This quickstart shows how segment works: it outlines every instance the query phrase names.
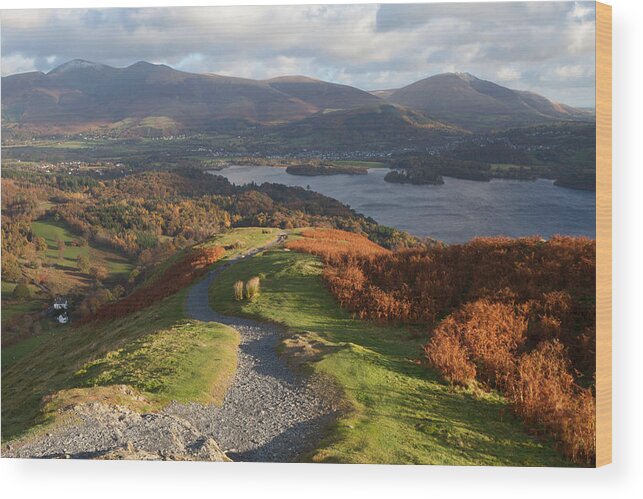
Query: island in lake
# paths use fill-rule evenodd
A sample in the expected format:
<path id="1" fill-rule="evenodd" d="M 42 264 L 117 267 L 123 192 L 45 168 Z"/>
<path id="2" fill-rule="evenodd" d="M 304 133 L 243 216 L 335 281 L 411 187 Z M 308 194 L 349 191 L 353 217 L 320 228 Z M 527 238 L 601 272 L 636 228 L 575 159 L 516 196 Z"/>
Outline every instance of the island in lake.
<path id="1" fill-rule="evenodd" d="M 368 172 L 366 168 L 362 167 L 327 165 L 322 165 L 303 164 L 299 165 L 291 165 L 286 168 L 286 172 L 291 175 L 310 176 L 318 176 L 341 175 L 339 174 L 348 175 L 366 175 Z"/>
<path id="2" fill-rule="evenodd" d="M 444 184 L 443 177 L 436 171 L 432 169 L 410 168 L 409 169 L 393 170 L 386 174 L 384 178 L 385 181 L 393 183 L 408 183 L 418 185 L 439 185 Z"/>

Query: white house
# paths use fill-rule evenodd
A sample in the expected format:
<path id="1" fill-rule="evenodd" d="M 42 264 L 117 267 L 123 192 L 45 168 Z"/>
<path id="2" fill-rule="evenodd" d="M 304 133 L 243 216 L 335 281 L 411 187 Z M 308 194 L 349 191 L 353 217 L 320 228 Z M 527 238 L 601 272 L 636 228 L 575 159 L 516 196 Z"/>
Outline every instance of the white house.
<path id="1" fill-rule="evenodd" d="M 68 303 L 66 299 L 61 297 L 56 297 L 58 298 L 55 298 L 53 306 L 54 310 L 67 310 L 68 308 Z"/>

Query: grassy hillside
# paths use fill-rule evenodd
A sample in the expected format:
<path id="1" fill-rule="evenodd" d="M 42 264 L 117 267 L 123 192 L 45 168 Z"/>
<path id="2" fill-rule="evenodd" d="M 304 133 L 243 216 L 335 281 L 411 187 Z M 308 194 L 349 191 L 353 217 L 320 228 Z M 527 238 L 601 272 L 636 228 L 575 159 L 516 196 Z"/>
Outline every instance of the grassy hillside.
<path id="1" fill-rule="evenodd" d="M 2 350 L 2 434 L 4 440 L 18 436 L 37 423 L 51 422 L 41 411 L 43 397 L 59 391 L 83 388 L 128 385 L 140 392 L 148 403 L 146 408 L 157 408 L 172 400 L 220 403 L 235 370 L 238 335 L 233 329 L 214 323 L 203 323 L 185 319 L 183 312 L 183 291 L 152 307 L 112 322 L 59 329 L 27 340 Z M 80 392 L 85 399 L 93 399 L 92 390 L 81 391 L 71 391 L 78 402 Z"/>
<path id="2" fill-rule="evenodd" d="M 322 265 L 316 257 L 276 249 L 238 264 L 225 271 L 211 288 L 211 303 L 218 312 L 283 323 L 292 333 L 284 342 L 284 352 L 290 357 L 308 359 L 314 371 L 328 376 L 336 382 L 352 409 L 336 423 L 326 441 L 310 457 L 313 461 L 355 463 L 413 463 L 467 465 L 559 466 L 568 464 L 551 447 L 528 436 L 520 422 L 513 417 L 502 398 L 493 393 L 475 393 L 469 390 L 448 388 L 434 372 L 420 365 L 425 338 L 412 335 L 408 329 L 382 326 L 354 319 L 339 307 L 321 282 Z M 251 301 L 236 302 L 233 298 L 233 282 L 262 275 L 260 295 Z"/>
<path id="3" fill-rule="evenodd" d="M 132 265 L 126 258 L 113 252 L 98 248 L 92 245 L 78 246 L 73 244 L 80 238 L 72 233 L 63 223 L 48 219 L 33 222 L 32 229 L 34 236 L 44 237 L 48 246 L 44 256 L 44 264 L 51 264 L 62 270 L 71 271 L 77 271 L 77 259 L 79 255 L 89 256 L 92 264 L 104 265 L 112 278 L 126 277 L 132 269 Z M 65 247 L 62 252 L 57 248 L 60 240 L 64 241 Z"/>
<path id="4" fill-rule="evenodd" d="M 319 113 L 299 121 L 264 130 L 259 130 L 256 137 L 268 146 L 282 147 L 285 151 L 309 146 L 319 151 L 330 151 L 364 149 L 381 151 L 398 149 L 403 144 L 441 145 L 455 138 L 465 136 L 469 133 L 457 127 L 440 122 L 412 109 L 388 104 L 381 104 L 362 108 Z"/>

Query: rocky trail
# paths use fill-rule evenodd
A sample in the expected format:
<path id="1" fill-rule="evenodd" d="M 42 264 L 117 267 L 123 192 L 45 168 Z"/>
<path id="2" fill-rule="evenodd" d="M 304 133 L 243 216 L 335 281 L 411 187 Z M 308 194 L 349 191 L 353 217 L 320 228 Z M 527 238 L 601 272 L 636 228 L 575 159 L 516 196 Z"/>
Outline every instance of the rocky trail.
<path id="1" fill-rule="evenodd" d="M 218 314 L 210 308 L 208 297 L 208 290 L 217 276 L 229 266 L 268 248 L 283 242 L 284 236 L 280 236 L 274 243 L 247 253 L 210 272 L 208 276 L 190 289 L 187 298 L 187 313 L 192 319 L 223 323 L 236 329 L 241 337 L 237 372 L 221 408 L 191 404 L 172 404 L 166 409 L 166 413 L 183 417 L 191 422 L 205 434 L 212 436 L 233 460 L 248 461 L 287 461 L 306 451 L 311 450 L 319 439 L 324 428 L 334 417 L 336 410 L 320 383 L 292 370 L 278 355 L 276 348 L 280 331 L 280 326 Z"/>

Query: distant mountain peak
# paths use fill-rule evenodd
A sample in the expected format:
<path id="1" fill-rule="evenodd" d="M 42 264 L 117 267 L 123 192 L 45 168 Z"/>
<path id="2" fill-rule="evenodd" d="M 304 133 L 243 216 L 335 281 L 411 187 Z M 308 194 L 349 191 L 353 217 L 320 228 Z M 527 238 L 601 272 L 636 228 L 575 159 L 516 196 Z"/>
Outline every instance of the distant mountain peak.
<path id="1" fill-rule="evenodd" d="M 393 91 L 386 98 L 390 101 L 411 108 L 420 110 L 439 120 L 472 130 L 477 130 L 521 126 L 550 121 L 574 119 L 584 119 L 583 115 L 573 108 L 556 103 L 538 94 L 514 90 L 477 77 L 467 72 L 454 72 L 434 75 Z"/>
<path id="2" fill-rule="evenodd" d="M 81 59 L 74 59 L 69 61 L 58 66 L 47 73 L 49 75 L 53 75 L 65 73 L 71 71 L 82 69 L 87 69 L 91 68 L 96 69 L 101 69 L 107 67 L 105 65 Z"/>
<path id="3" fill-rule="evenodd" d="M 140 60 L 134 63 L 127 67 L 130 68 L 147 68 L 163 66 L 164 65 L 159 64 L 155 64 L 145 61 Z"/>
<path id="4" fill-rule="evenodd" d="M 454 74 L 461 79 L 468 82 L 479 80 L 479 78 L 468 72 L 455 72 Z"/>
<path id="5" fill-rule="evenodd" d="M 317 83 L 321 81 L 317 79 L 310 77 L 302 75 L 285 75 L 265 80 L 269 83 Z"/>
<path id="6" fill-rule="evenodd" d="M 126 67 L 125 70 L 133 70 L 147 72 L 151 72 L 161 70 L 166 70 L 164 71 L 170 70 L 174 72 L 181 72 L 164 64 L 156 64 L 145 61 L 139 61 Z"/>

